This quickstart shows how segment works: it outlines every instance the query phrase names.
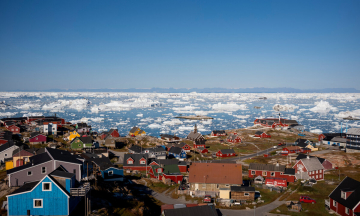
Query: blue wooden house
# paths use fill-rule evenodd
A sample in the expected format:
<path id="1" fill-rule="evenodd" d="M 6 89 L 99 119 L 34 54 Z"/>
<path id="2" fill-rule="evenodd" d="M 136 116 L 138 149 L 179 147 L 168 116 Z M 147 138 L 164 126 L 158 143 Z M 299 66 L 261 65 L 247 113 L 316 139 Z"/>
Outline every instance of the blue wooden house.
<path id="1" fill-rule="evenodd" d="M 74 188 L 77 182 L 74 174 L 63 171 L 60 169 L 56 169 L 39 181 L 27 183 L 7 196 L 8 206 L 8 215 L 69 215 L 75 208 L 80 201 L 80 197 L 74 197 L 70 195 L 70 188 Z"/>
<path id="2" fill-rule="evenodd" d="M 123 181 L 123 169 L 121 169 L 114 167 L 110 167 L 104 170 L 101 170 L 101 174 L 105 182 L 106 181 Z"/>
<path id="3" fill-rule="evenodd" d="M 187 156 L 185 150 L 183 148 L 177 147 L 171 147 L 168 153 L 170 159 L 171 158 L 182 159 L 186 159 Z"/>

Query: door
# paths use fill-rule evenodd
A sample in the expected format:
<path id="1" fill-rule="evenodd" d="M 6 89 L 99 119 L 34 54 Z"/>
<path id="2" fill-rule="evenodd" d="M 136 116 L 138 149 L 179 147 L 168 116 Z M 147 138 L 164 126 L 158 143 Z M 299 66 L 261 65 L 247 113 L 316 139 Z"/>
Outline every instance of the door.
<path id="1" fill-rule="evenodd" d="M 195 186 L 195 191 L 198 190 L 199 190 L 199 184 L 196 183 Z"/>

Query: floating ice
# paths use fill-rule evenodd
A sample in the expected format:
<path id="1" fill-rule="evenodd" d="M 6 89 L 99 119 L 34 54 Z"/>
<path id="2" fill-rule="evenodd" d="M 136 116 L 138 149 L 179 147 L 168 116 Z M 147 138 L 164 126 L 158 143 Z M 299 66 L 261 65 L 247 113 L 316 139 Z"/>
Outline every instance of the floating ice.
<path id="1" fill-rule="evenodd" d="M 300 107 L 290 104 L 286 104 L 282 105 L 278 104 L 276 104 L 273 106 L 273 110 L 278 111 L 293 111 L 298 108 Z"/>
<path id="2" fill-rule="evenodd" d="M 312 133 L 321 134 L 322 132 L 322 130 L 318 129 L 314 129 L 309 131 Z"/>
<path id="3" fill-rule="evenodd" d="M 0 116 L 2 117 L 6 117 L 13 116 L 17 114 L 17 112 L 0 112 Z"/>
<path id="4" fill-rule="evenodd" d="M 341 118 L 339 119 L 350 117 L 350 116 L 354 118 L 360 118 L 360 109 L 356 110 L 350 111 L 339 112 L 338 114 L 335 114 L 336 119 L 337 118 Z"/>
<path id="5" fill-rule="evenodd" d="M 219 103 L 212 105 L 212 109 L 214 110 L 221 111 L 232 111 L 243 110 L 247 110 L 248 108 L 246 104 L 241 104 L 239 105 L 235 103 L 230 103 L 222 104 L 220 101 Z"/>
<path id="6" fill-rule="evenodd" d="M 320 113 L 327 113 L 331 111 L 337 111 L 337 108 L 330 105 L 329 102 L 321 100 L 321 101 L 316 103 L 315 102 L 316 106 L 310 109 L 309 110 L 313 112 Z"/>

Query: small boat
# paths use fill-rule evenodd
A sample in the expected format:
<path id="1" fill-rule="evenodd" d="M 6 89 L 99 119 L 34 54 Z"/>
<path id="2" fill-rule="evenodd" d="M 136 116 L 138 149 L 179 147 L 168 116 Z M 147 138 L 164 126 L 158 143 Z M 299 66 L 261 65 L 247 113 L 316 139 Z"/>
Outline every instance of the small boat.
<path id="1" fill-rule="evenodd" d="M 347 120 L 360 120 L 360 118 L 352 117 L 353 116 L 349 116 L 342 119 Z"/>

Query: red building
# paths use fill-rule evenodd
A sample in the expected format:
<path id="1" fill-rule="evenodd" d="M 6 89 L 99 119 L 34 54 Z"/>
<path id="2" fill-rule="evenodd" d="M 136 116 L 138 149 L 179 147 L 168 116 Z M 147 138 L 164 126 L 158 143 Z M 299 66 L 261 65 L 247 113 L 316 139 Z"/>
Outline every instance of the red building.
<path id="1" fill-rule="evenodd" d="M 312 178 L 318 181 L 320 180 L 324 180 L 324 168 L 318 159 L 314 157 L 306 157 L 308 158 L 298 160 L 293 167 L 295 170 L 296 175 L 295 173 L 297 179 L 307 179 L 305 180 Z"/>
<path id="2" fill-rule="evenodd" d="M 182 182 L 183 178 L 183 176 L 180 171 L 177 165 L 175 164 L 171 164 L 173 165 L 165 165 L 162 167 L 155 165 L 150 167 L 152 168 L 149 170 L 149 174 L 151 178 L 157 178 L 158 180 L 162 180 L 169 179 L 177 184 L 179 184 Z"/>
<path id="3" fill-rule="evenodd" d="M 281 154 L 285 155 L 292 154 L 300 153 L 301 152 L 301 148 L 298 146 L 291 146 L 287 147 L 284 147 L 281 153 Z"/>
<path id="4" fill-rule="evenodd" d="M 117 129 L 111 129 L 109 132 L 109 134 L 113 137 L 120 137 L 120 135 Z"/>
<path id="5" fill-rule="evenodd" d="M 29 140 L 30 144 L 43 144 L 47 142 L 47 137 L 44 135 L 37 132 L 32 132 L 34 133 L 31 133 Z"/>
<path id="6" fill-rule="evenodd" d="M 223 130 L 215 130 L 211 132 L 211 136 L 215 137 L 222 136 L 226 136 L 226 132 Z"/>
<path id="7" fill-rule="evenodd" d="M 255 119 L 254 124 L 255 125 L 260 125 L 264 127 L 274 128 L 278 126 L 283 127 L 287 127 L 291 125 L 297 124 L 299 123 L 295 120 L 291 120 L 279 118 L 269 118 L 265 119 Z"/>
<path id="8" fill-rule="evenodd" d="M 148 160 L 147 156 L 149 155 L 145 154 L 125 154 L 124 156 L 123 169 L 126 170 L 134 170 L 143 171 L 150 170 L 151 166 L 149 166 L 147 160 Z"/>
<path id="9" fill-rule="evenodd" d="M 198 148 L 201 147 L 206 148 L 205 145 L 205 140 L 200 140 L 202 141 L 194 141 L 194 145 L 193 146 L 194 148 Z"/>
<path id="10" fill-rule="evenodd" d="M 148 165 L 153 166 L 159 166 L 170 165 L 174 165 L 174 164 L 178 166 L 178 168 L 181 173 L 185 173 L 188 172 L 188 168 L 186 162 L 184 161 L 180 161 L 177 159 L 158 159 L 153 161 Z"/>
<path id="11" fill-rule="evenodd" d="M 300 152 L 304 154 L 311 153 L 311 149 L 307 148 L 302 148 L 301 147 Z"/>
<path id="12" fill-rule="evenodd" d="M 266 133 L 261 131 L 257 131 L 255 134 L 255 137 L 266 138 L 271 138 L 271 135 L 266 134 Z"/>
<path id="13" fill-rule="evenodd" d="M 210 152 L 205 148 L 201 147 L 200 147 L 196 149 L 197 151 L 203 154 L 208 153 Z"/>
<path id="14" fill-rule="evenodd" d="M 258 176 L 261 176 L 265 178 L 277 178 L 286 179 L 287 182 L 295 182 L 295 170 L 291 168 L 286 168 L 286 166 L 285 165 L 273 164 L 250 163 L 248 171 L 249 178 L 254 178 Z"/>
<path id="15" fill-rule="evenodd" d="M 221 158 L 226 157 L 231 157 L 236 156 L 236 154 L 234 150 L 232 149 L 221 149 L 223 150 L 219 150 L 216 154 L 217 157 L 223 157 Z"/>
<path id="16" fill-rule="evenodd" d="M 6 126 L 7 129 L 15 134 L 21 133 L 20 132 L 20 127 L 19 127 L 15 125 L 9 125 L 11 126 Z"/>
<path id="17" fill-rule="evenodd" d="M 238 136 L 235 132 L 234 134 L 230 134 L 227 138 L 227 142 L 236 143 L 241 143 L 241 141 L 242 141 L 240 136 Z"/>
<path id="18" fill-rule="evenodd" d="M 333 169 L 333 164 L 329 161 L 326 159 L 314 156 L 308 155 L 303 154 L 299 154 L 296 159 L 296 161 L 299 161 L 300 159 L 304 159 L 308 156 L 311 158 L 317 158 L 322 165 L 325 171 L 328 170 Z"/>
<path id="19" fill-rule="evenodd" d="M 329 196 L 329 206 L 331 210 L 342 216 L 352 216 L 359 215 L 360 211 L 360 182 L 348 177 L 344 177 L 346 178 L 333 190 Z"/>
<path id="20" fill-rule="evenodd" d="M 282 178 L 268 177 L 265 181 L 265 185 L 277 187 L 287 187 L 287 180 L 286 178 Z"/>

